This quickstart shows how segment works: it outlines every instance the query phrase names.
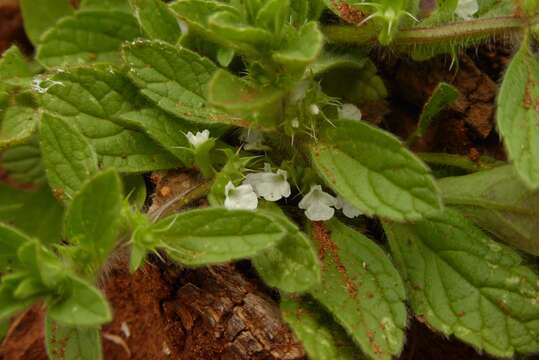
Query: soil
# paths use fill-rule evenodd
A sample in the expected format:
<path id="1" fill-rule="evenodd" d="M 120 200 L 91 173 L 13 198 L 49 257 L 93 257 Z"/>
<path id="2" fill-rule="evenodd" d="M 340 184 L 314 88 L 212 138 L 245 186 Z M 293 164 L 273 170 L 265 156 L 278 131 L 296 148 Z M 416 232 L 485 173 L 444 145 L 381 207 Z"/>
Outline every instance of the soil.
<path id="1" fill-rule="evenodd" d="M 195 269 L 187 269 L 153 257 L 145 267 L 133 274 L 127 270 L 126 254 L 119 254 L 105 270 L 100 283 L 114 310 L 114 321 L 104 327 L 102 332 L 105 360 L 141 359 L 224 360 L 256 359 L 297 360 L 306 358 L 303 348 L 281 319 L 278 307 L 278 293 L 264 286 L 250 267 L 248 262 Z M 413 145 L 415 151 L 441 151 L 467 155 L 473 158 L 486 154 L 503 160 L 504 154 L 494 127 L 494 101 L 501 72 L 506 65 L 513 49 L 506 44 L 491 44 L 470 51 L 462 56 L 458 66 L 450 69 L 450 60 L 442 57 L 420 64 L 401 59 L 384 62 L 382 74 L 393 97 L 383 106 L 373 107 L 374 116 L 381 111 L 389 114 L 377 122 L 404 139 L 415 129 L 418 113 L 438 82 L 445 81 L 457 86 L 461 94 L 457 102 L 437 118 L 425 138 Z M 455 340 L 447 339 L 432 332 L 418 319 L 410 319 L 407 343 L 400 360 L 484 360 L 490 358 Z M 0 360 L 39 360 L 47 358 L 43 338 L 44 309 L 42 305 L 37 305 L 12 320 L 8 335 L 0 345 Z M 191 172 L 157 172 L 148 178 L 154 193 L 148 208 L 154 212 L 174 197 L 200 184 Z M 23 31 L 17 0 L 0 0 L 0 54 L 12 43 L 18 43 L 29 53 L 31 49 Z M 198 200 L 189 206 L 205 206 L 204 200 Z M 331 246 L 325 250 L 331 255 Z"/>

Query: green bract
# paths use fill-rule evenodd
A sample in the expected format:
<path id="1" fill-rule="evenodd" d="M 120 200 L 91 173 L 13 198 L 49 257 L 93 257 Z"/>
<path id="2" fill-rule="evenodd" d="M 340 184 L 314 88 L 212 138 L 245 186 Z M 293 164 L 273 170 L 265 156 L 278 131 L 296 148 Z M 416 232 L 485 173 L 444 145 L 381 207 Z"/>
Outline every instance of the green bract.
<path id="1" fill-rule="evenodd" d="M 312 360 L 355 359 L 388 360 L 398 358 L 405 344 L 408 319 L 414 317 L 447 336 L 451 335 L 488 354 L 501 357 L 523 356 L 539 352 L 539 279 L 532 261 L 498 241 L 539 256 L 539 63 L 537 59 L 538 1 L 439 0 L 431 10 L 418 0 L 81 0 L 76 9 L 68 0 L 20 0 L 25 29 L 36 50 L 33 59 L 13 45 L 0 59 L 0 338 L 4 337 L 7 321 L 37 301 L 46 304 L 45 337 L 49 359 L 92 360 L 103 358 L 100 326 L 112 320 L 113 312 L 97 285 L 111 260 L 128 253 L 129 270 L 135 272 L 147 262 L 196 268 L 246 259 L 265 285 L 279 292 L 282 315 Z M 523 39 L 505 72 L 497 101 L 497 129 L 505 144 L 509 162 L 473 160 L 453 154 L 412 152 L 429 141 L 431 123 L 451 104 L 454 110 L 469 95 L 444 82 L 434 85 L 422 110 L 417 109 L 417 128 L 409 129 L 409 119 L 398 118 L 411 109 L 394 111 L 390 122 L 382 120 L 395 87 L 408 85 L 383 82 L 394 66 L 379 63 L 387 58 L 371 55 L 372 48 L 384 48 L 396 58 L 424 60 L 439 54 L 450 54 L 456 67 L 460 50 L 494 38 Z M 385 129 L 406 128 L 402 140 Z M 433 172 L 424 161 L 437 165 Z"/>

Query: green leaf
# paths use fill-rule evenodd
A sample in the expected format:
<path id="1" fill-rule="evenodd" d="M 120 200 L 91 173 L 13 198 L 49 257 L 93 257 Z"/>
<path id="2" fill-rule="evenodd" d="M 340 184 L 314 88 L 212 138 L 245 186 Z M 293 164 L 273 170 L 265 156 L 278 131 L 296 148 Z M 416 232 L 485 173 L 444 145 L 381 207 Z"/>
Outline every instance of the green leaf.
<path id="1" fill-rule="evenodd" d="M 47 316 L 45 323 L 45 338 L 47 353 L 50 360 L 63 360 L 67 359 L 88 360 L 102 360 L 102 350 L 100 332 L 99 328 L 95 327 L 80 327 L 66 326 L 54 321 Z"/>
<path id="2" fill-rule="evenodd" d="M 539 95 L 539 62 L 526 38 L 522 43 L 521 48 L 513 58 L 505 74 L 497 100 L 498 104 L 496 117 L 498 129 L 504 140 L 509 158 L 512 160 L 519 176 L 523 179 L 527 186 L 534 189 L 539 188 L 539 140 L 539 105 L 538 101 Z"/>
<path id="3" fill-rule="evenodd" d="M 189 131 L 194 131 L 193 126 L 188 126 L 180 120 L 164 112 L 154 108 L 143 109 L 121 115 L 121 119 L 144 131 L 154 140 L 179 159 L 183 164 L 188 165 L 192 164 L 193 154 L 190 147 L 191 146 L 185 135 Z"/>
<path id="4" fill-rule="evenodd" d="M 58 291 L 66 277 L 65 272 L 65 265 L 55 254 L 41 243 L 36 240 L 31 240 L 21 245 L 18 250 L 18 258 L 23 267 L 32 279 L 32 281 L 37 280 L 36 283 L 49 290 Z"/>
<path id="5" fill-rule="evenodd" d="M 36 45 L 40 43 L 41 36 L 49 29 L 53 27 L 59 19 L 72 14 L 74 10 L 71 6 L 69 0 L 21 0 L 20 3 L 21 10 L 23 17 L 23 22 L 26 33 L 34 45 Z"/>
<path id="6" fill-rule="evenodd" d="M 309 22 L 300 28 L 299 31 L 290 31 L 286 46 L 282 49 L 273 53 L 272 57 L 275 62 L 283 64 L 292 68 L 301 68 L 315 61 L 319 55 L 323 47 L 323 36 L 320 30 L 319 30 L 317 22 Z"/>
<path id="7" fill-rule="evenodd" d="M 40 185 L 47 182 L 38 140 L 38 136 L 33 136 L 28 143 L 17 145 L 15 145 L 4 151 L 0 155 L 0 162 L 1 166 L 11 180 L 19 184 L 27 184 Z"/>
<path id="8" fill-rule="evenodd" d="M 256 25 L 259 27 L 264 28 L 271 32 L 275 35 L 280 35 L 282 29 L 285 23 L 289 21 L 290 4 L 290 0 L 268 0 L 261 8 L 258 12 L 256 18 Z"/>
<path id="9" fill-rule="evenodd" d="M 143 30 L 150 38 L 162 40 L 175 45 L 182 34 L 177 20 L 174 14 L 164 2 L 160 0 L 130 0 L 130 4 Z"/>
<path id="10" fill-rule="evenodd" d="M 407 317 L 405 303 L 405 291 L 401 278 L 386 254 L 371 240 L 334 219 L 326 225 L 319 223 L 313 224 L 313 236 L 319 243 L 321 257 L 323 262 L 322 281 L 321 285 L 310 290 L 310 294 L 332 313 L 337 322 L 341 324 L 356 343 L 369 358 L 383 360 L 392 358 L 401 352 L 404 342 L 404 331 L 406 327 Z"/>
<path id="11" fill-rule="evenodd" d="M 276 105 L 284 97 L 285 91 L 271 86 L 258 87 L 251 83 L 224 70 L 217 70 L 209 84 L 208 93 L 208 100 L 210 104 L 218 108 L 222 108 L 231 113 L 243 115 L 245 114 L 250 115 L 254 112 L 265 112 L 269 110 L 275 113 L 280 107 Z M 254 120 L 260 120 L 265 125 L 271 125 L 272 117 L 260 116 L 257 118 L 255 115 Z M 243 126 L 248 127 L 249 123 Z"/>
<path id="12" fill-rule="evenodd" d="M 0 223 L 0 272 L 7 272 L 11 268 L 19 263 L 18 258 L 17 252 L 20 246 L 31 240 L 28 236 L 16 229 L 10 226 Z"/>
<path id="13" fill-rule="evenodd" d="M 122 177 L 124 192 L 125 197 L 127 198 L 130 204 L 134 206 L 138 210 L 142 210 L 145 204 L 148 194 L 148 193 L 144 177 L 142 175 L 134 174 L 126 175 Z"/>
<path id="14" fill-rule="evenodd" d="M 470 175 L 440 179 L 438 183 L 442 191 L 444 203 L 458 208 L 465 216 L 487 232 L 495 236 L 499 239 L 509 244 L 539 257 L 539 190 L 533 191 L 527 189 L 516 175 L 513 166 L 501 166 L 488 171 L 478 172 Z"/>
<path id="15" fill-rule="evenodd" d="M 295 299 L 291 297 L 286 297 L 281 300 L 280 307 L 284 319 L 294 332 L 301 342 L 311 360 L 358 360 L 365 357 L 359 355 L 360 351 L 356 348 L 354 344 L 347 336 L 343 328 L 334 322 L 330 315 L 323 309 L 313 301 L 309 299 Z"/>
<path id="16" fill-rule="evenodd" d="M 226 262 L 253 256 L 276 245 L 284 238 L 287 233 L 286 229 L 265 215 L 248 211 L 235 211 L 219 208 L 210 208 L 190 211 L 171 216 L 156 223 L 153 228 L 153 233 L 161 242 L 163 247 L 171 258 L 185 265 L 196 266 Z"/>
<path id="17" fill-rule="evenodd" d="M 84 184 L 75 196 L 67 209 L 65 219 L 65 234 L 71 244 L 78 249 L 89 255 L 93 265 L 100 267 L 115 246 L 121 223 L 121 213 L 123 202 L 122 184 L 120 178 L 114 170 L 108 170 L 97 175 Z"/>
<path id="18" fill-rule="evenodd" d="M 141 93 L 166 112 L 184 119 L 203 124 L 216 124 L 223 123 L 238 124 L 242 120 L 209 107 L 206 100 L 209 81 L 217 68 L 210 60 L 182 47 L 176 47 L 159 41 L 138 41 L 124 47 L 124 58 L 130 69 L 129 76 L 141 90 Z"/>
<path id="19" fill-rule="evenodd" d="M 49 89 L 42 95 L 41 103 L 44 108 L 55 115 L 63 117 L 68 120 L 79 129 L 92 146 L 98 155 L 101 168 L 112 167 L 119 172 L 142 172 L 177 167 L 179 162 L 167 151 L 155 143 L 143 132 L 122 120 L 120 115 L 148 106 L 145 100 L 139 96 L 137 90 L 129 81 L 125 75 L 113 67 L 101 66 L 96 66 L 91 68 L 84 67 L 72 68 L 67 71 L 52 76 L 49 81 L 44 81 L 44 86 Z"/>
<path id="20" fill-rule="evenodd" d="M 256 48 L 258 50 L 269 47 L 273 39 L 272 34 L 266 30 L 252 26 L 243 22 L 239 14 L 228 11 L 222 11 L 212 14 L 208 19 L 208 23 L 211 30 L 220 36 L 231 42 L 245 43 Z"/>
<path id="21" fill-rule="evenodd" d="M 41 120 L 40 137 L 41 150 L 48 180 L 50 185 L 54 192 L 68 201 L 75 195 L 85 181 L 98 171 L 98 165 L 97 156 L 91 146 L 79 130 L 69 123 L 67 120 L 44 113 Z"/>
<path id="22" fill-rule="evenodd" d="M 80 7 L 81 10 L 98 10 L 117 11 L 121 11 L 131 13 L 131 11 L 128 0 L 81 0 Z"/>
<path id="23" fill-rule="evenodd" d="M 0 124 L 0 150 L 16 145 L 27 143 L 35 132 L 37 128 L 38 120 L 38 114 L 36 110 L 28 107 L 16 106 L 12 106 L 7 108 Z"/>
<path id="24" fill-rule="evenodd" d="M 13 295 L 14 287 L 17 285 L 11 284 L 7 284 L 5 279 L 9 276 L 5 274 L 2 278 L 2 282 L 0 285 L 0 321 L 8 320 L 14 315 L 23 310 L 34 302 L 35 299 L 21 301 L 20 299 L 16 299 Z"/>
<path id="25" fill-rule="evenodd" d="M 11 83 L 13 84 L 20 83 L 21 78 L 27 81 L 34 75 L 34 71 L 18 47 L 14 45 L 3 53 L 0 59 L 0 77 L 3 83 Z"/>
<path id="26" fill-rule="evenodd" d="M 28 235 L 40 239 L 42 243 L 48 244 L 57 243 L 61 237 L 62 229 L 63 207 L 56 200 L 48 187 L 43 187 L 36 191 L 26 191 L 14 189 L 0 183 L 0 221 L 7 223 L 14 226 Z"/>
<path id="27" fill-rule="evenodd" d="M 336 54 L 329 52 L 324 52 L 309 66 L 308 71 L 314 75 L 312 76 L 320 76 L 333 71 L 341 69 L 354 70 L 361 71 L 365 66 L 368 60 L 366 57 L 361 57 L 349 54 Z"/>
<path id="28" fill-rule="evenodd" d="M 419 120 L 417 128 L 408 140 L 408 143 L 412 143 L 419 138 L 423 137 L 426 133 L 433 119 L 446 107 L 457 99 L 459 95 L 459 91 L 453 86 L 445 82 L 441 82 L 437 86 L 424 106 Z"/>
<path id="29" fill-rule="evenodd" d="M 331 188 L 363 213 L 370 216 L 374 215 L 397 221 L 413 221 L 438 212 L 442 206 L 436 185 L 426 166 L 402 145 L 398 139 L 388 133 L 363 122 L 345 120 L 337 122 L 335 127 L 327 127 L 323 133 L 321 142 L 311 146 L 311 154 L 314 165 L 326 183 Z"/>
<path id="30" fill-rule="evenodd" d="M 116 62 L 120 61 L 119 52 L 120 47 L 123 42 L 133 40 L 141 35 L 136 19 L 132 15 L 117 11 L 80 11 L 73 16 L 67 17 L 59 21 L 56 26 L 45 34 L 37 50 L 36 58 L 44 65 L 48 67 L 60 66 L 68 64 L 81 64 L 93 62 Z"/>
<path id="31" fill-rule="evenodd" d="M 236 41 L 231 41 L 220 34 L 210 29 L 209 18 L 213 15 L 222 12 L 237 13 L 236 8 L 230 5 L 211 0 L 184 0 L 173 2 L 170 6 L 178 18 L 186 23 L 189 28 L 189 32 L 208 40 L 213 43 L 221 45 L 226 48 L 231 48 L 247 54 L 259 54 L 256 49 L 244 43 Z"/>
<path id="32" fill-rule="evenodd" d="M 515 353 L 535 353 L 539 351 L 539 281 L 536 270 L 525 265 L 519 254 L 509 248 L 494 242 L 456 211 L 448 210 L 443 214 L 414 224 L 385 223 L 384 227 L 388 236 L 390 247 L 407 286 L 412 307 L 417 317 L 445 335 L 453 335 L 465 342 L 494 356 L 511 358 Z"/>
<path id="33" fill-rule="evenodd" d="M 287 236 L 283 239 L 279 245 L 263 252 L 252 259 L 252 261 L 258 273 L 267 285 L 278 288 L 283 291 L 290 292 L 303 292 L 320 283 L 320 266 L 316 250 L 311 241 L 294 223 L 289 220 L 277 205 L 265 209 L 262 213 L 274 219 L 274 221 L 287 230 Z"/>
<path id="34" fill-rule="evenodd" d="M 97 326 L 108 322 L 112 320 L 112 314 L 109 306 L 105 298 L 98 289 L 71 274 L 65 286 L 67 293 L 55 298 L 52 298 L 47 301 L 48 309 L 48 315 L 50 319 L 67 326 Z"/>

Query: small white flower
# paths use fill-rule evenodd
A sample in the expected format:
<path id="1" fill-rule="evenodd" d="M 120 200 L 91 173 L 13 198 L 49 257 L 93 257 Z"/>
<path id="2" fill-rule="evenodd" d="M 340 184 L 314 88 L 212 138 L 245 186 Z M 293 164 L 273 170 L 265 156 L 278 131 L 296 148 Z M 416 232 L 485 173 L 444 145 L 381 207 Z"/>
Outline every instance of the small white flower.
<path id="1" fill-rule="evenodd" d="M 313 221 L 326 221 L 330 219 L 334 216 L 335 210 L 333 207 L 337 206 L 337 199 L 331 195 L 323 191 L 320 185 L 313 185 L 308 193 L 303 198 L 299 204 L 299 208 L 306 210 L 305 214 L 307 218 Z"/>
<path id="2" fill-rule="evenodd" d="M 258 198 L 251 185 L 247 184 L 236 187 L 232 182 L 228 182 L 225 188 L 225 200 L 224 204 L 225 208 L 232 210 L 238 210 L 242 209 L 247 210 L 255 210 L 258 205 Z"/>
<path id="3" fill-rule="evenodd" d="M 361 215 L 361 211 L 356 208 L 340 196 L 337 197 L 337 202 L 336 209 L 342 209 L 343 214 L 347 217 L 352 219 L 357 217 Z"/>
<path id="4" fill-rule="evenodd" d="M 298 118 L 294 118 L 291 122 L 291 126 L 294 128 L 299 128 L 300 126 L 300 124 Z"/>
<path id="5" fill-rule="evenodd" d="M 352 104 L 346 103 L 341 106 L 338 111 L 339 118 L 354 120 L 360 121 L 362 118 L 362 114 L 359 108 L 356 106 Z"/>
<path id="6" fill-rule="evenodd" d="M 209 130 L 206 129 L 201 132 L 197 132 L 196 135 L 191 132 L 189 132 L 185 135 L 188 140 L 192 146 L 196 148 L 204 143 L 209 140 L 209 136 L 210 134 Z"/>
<path id="7" fill-rule="evenodd" d="M 267 163 L 263 172 L 248 174 L 243 184 L 250 184 L 258 196 L 263 198 L 268 201 L 277 201 L 284 197 L 285 199 L 291 195 L 291 187 L 287 180 L 287 172 L 280 169 L 275 173 L 271 172 L 271 167 Z"/>
<path id="8" fill-rule="evenodd" d="M 479 5 L 477 0 L 459 0 L 458 3 L 457 7 L 455 11 L 456 15 L 463 19 L 468 19 L 472 18 L 475 13 L 479 10 Z"/>
<path id="9" fill-rule="evenodd" d="M 320 113 L 320 108 L 315 104 L 311 104 L 309 107 L 309 112 L 313 115 L 319 115 Z"/>
<path id="10" fill-rule="evenodd" d="M 185 21 L 181 20 L 178 20 L 178 24 L 182 34 L 184 35 L 188 34 L 189 30 L 189 26 L 188 25 Z"/>

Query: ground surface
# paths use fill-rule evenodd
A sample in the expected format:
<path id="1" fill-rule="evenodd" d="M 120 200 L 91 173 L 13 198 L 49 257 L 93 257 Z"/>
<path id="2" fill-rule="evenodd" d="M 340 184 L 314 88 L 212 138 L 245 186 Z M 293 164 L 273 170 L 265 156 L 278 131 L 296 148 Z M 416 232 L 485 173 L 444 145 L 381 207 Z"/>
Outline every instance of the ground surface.
<path id="1" fill-rule="evenodd" d="M 102 330 L 105 359 L 184 359 L 306 359 L 303 349 L 282 321 L 278 309 L 278 295 L 262 285 L 247 263 L 189 270 L 154 259 L 141 270 L 131 276 L 126 268 L 125 254 L 119 254 L 103 274 L 102 287 L 114 309 L 114 321 Z M 503 160 L 504 154 L 494 130 L 494 101 L 500 74 L 512 51 L 511 46 L 502 43 L 491 47 L 486 46 L 462 55 L 458 70 L 449 70 L 449 62 L 445 58 L 419 64 L 403 60 L 385 59 L 382 73 L 392 95 L 387 104 L 373 106 L 367 117 L 404 138 L 413 131 L 419 110 L 439 81 L 447 81 L 457 86 L 462 94 L 459 100 L 441 116 L 425 138 L 413 146 L 415 151 L 445 151 L 469 156 L 473 160 L 484 154 Z M 43 338 L 43 308 L 35 306 L 13 320 L 8 335 L 0 347 L 0 360 L 31 360 L 46 359 Z M 411 319 L 407 344 L 400 360 L 429 360 L 433 359 L 462 360 L 490 359 L 461 343 L 443 338 L 431 332 L 417 320 Z M 23 33 L 17 3 L 13 0 L 0 0 L 0 53 L 15 41 L 27 51 L 32 51 Z M 171 172 L 167 174 L 154 174 L 149 180 L 155 184 L 154 207 L 164 203 L 194 181 L 189 175 Z"/>

